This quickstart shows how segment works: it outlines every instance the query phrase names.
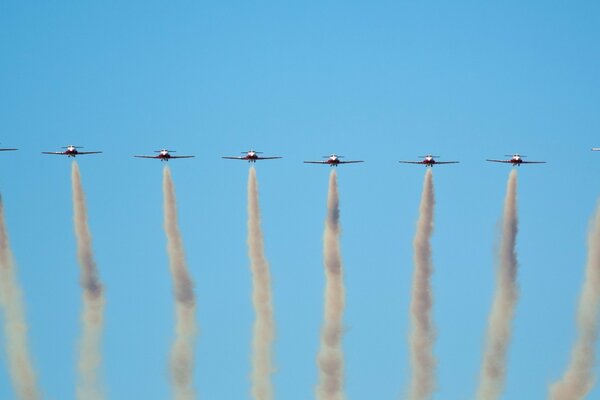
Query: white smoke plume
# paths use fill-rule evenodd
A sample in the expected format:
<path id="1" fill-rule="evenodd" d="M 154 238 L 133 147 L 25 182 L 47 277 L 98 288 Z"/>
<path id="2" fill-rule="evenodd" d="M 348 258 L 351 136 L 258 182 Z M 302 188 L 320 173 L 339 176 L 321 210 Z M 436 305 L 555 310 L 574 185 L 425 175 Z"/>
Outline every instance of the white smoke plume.
<path id="1" fill-rule="evenodd" d="M 196 302 L 193 285 L 185 258 L 182 238 L 179 230 L 177 216 L 177 208 L 173 181 L 169 168 L 165 166 L 163 172 L 164 216 L 164 227 L 166 234 L 170 269 L 173 281 L 176 315 L 176 336 L 171 351 L 171 374 L 174 396 L 174 400 L 192 400 L 196 398 L 196 393 L 193 384 L 193 379 L 195 348 L 197 334 L 196 309 Z"/>
<path id="2" fill-rule="evenodd" d="M 88 224 L 88 219 L 84 193 L 78 165 L 74 160 L 72 166 L 72 189 L 74 212 L 74 224 L 77 243 L 77 252 L 80 269 L 80 281 L 83 291 L 82 328 L 83 330 L 80 343 L 78 368 L 79 378 L 77 389 L 77 397 L 82 400 L 99 400 L 104 398 L 103 388 L 99 376 L 99 370 L 101 362 L 101 342 L 103 327 L 105 301 L 104 296 L 104 290 L 99 278 L 98 271 L 93 255 L 92 242 Z"/>
<path id="3" fill-rule="evenodd" d="M 570 362 L 567 369 L 562 378 L 550 386 L 550 400 L 577 400 L 586 398 L 595 383 L 595 379 L 593 375 L 593 369 L 596 358 L 595 346 L 598 336 L 598 317 L 600 310 L 600 204 L 594 216 L 590 222 L 590 230 L 588 236 L 588 257 L 584 281 L 577 313 L 578 337 L 572 349 Z"/>
<path id="4" fill-rule="evenodd" d="M 323 241 L 324 245 L 324 262 L 326 282 L 325 293 L 324 317 L 322 330 L 320 347 L 317 359 L 320 375 L 316 392 L 318 400 L 343 400 L 345 396 L 343 390 L 344 358 L 342 348 L 343 324 L 343 315 L 345 307 L 345 289 L 343 279 L 343 272 L 340 245 L 339 199 L 336 173 L 333 169 L 330 175 L 326 217 Z"/>
<path id="5" fill-rule="evenodd" d="M 435 339 L 435 331 L 432 320 L 432 309 L 433 299 L 431 287 L 431 278 L 433 271 L 432 256 L 430 240 L 433 232 L 433 216 L 435 200 L 432 172 L 430 168 L 425 175 L 420 206 L 420 213 L 413 245 L 414 249 L 414 266 L 412 292 L 410 308 L 411 320 L 410 349 L 411 358 L 412 376 L 409 389 L 409 399 L 414 400 L 422 400 L 429 399 L 436 387 L 435 380 L 435 374 L 436 360 L 433 354 L 433 347 Z"/>
<path id="6" fill-rule="evenodd" d="M 252 395 L 255 400 L 271 400 L 273 396 L 273 389 L 271 379 L 273 368 L 272 344 L 274 340 L 274 325 L 270 269 L 264 253 L 263 235 L 261 228 L 258 187 L 255 169 L 251 167 L 249 171 L 248 184 L 248 244 L 253 283 L 253 303 L 256 315 L 253 331 L 252 385 Z"/>
<path id="7" fill-rule="evenodd" d="M 508 178 L 502 223 L 502 233 L 498 257 L 496 291 L 489 318 L 486 344 L 480 376 L 480 382 L 477 394 L 478 400 L 494 400 L 500 398 L 504 388 L 506 372 L 507 354 L 512 334 L 512 323 L 518 298 L 517 273 L 518 265 L 515 247 L 518 229 L 517 208 L 517 172 L 513 169 Z"/>
<path id="8" fill-rule="evenodd" d="M 36 374 L 33 367 L 27 339 L 28 327 L 25 318 L 25 310 L 22 297 L 21 289 L 17 281 L 15 265 L 9 243 L 7 230 L 4 218 L 4 206 L 0 197 L 0 307 L 4 316 L 4 334 L 6 342 L 6 353 L 8 357 L 8 366 L 12 383 L 16 394 L 20 400 L 36 400 L 41 398 L 38 386 Z"/>

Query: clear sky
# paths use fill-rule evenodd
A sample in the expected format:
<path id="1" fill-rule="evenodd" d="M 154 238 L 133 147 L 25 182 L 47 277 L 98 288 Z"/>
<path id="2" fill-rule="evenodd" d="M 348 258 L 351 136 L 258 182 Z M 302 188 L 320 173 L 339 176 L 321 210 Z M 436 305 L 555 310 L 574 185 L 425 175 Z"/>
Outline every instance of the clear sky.
<path id="1" fill-rule="evenodd" d="M 406 392 L 409 375 L 408 337 L 412 247 L 424 168 L 396 162 L 432 152 L 462 164 L 434 167 L 436 197 L 434 247 L 434 318 L 437 328 L 438 400 L 473 399 L 477 385 L 487 318 L 494 290 L 494 257 L 505 186 L 510 166 L 483 162 L 515 151 L 549 164 L 520 167 L 518 197 L 520 228 L 518 239 L 520 297 L 514 326 L 505 399 L 545 399 L 548 385 L 563 373 L 575 335 L 574 314 L 583 276 L 587 227 L 599 195 L 600 154 L 589 149 L 600 144 L 600 50 L 600 3 L 592 1 L 452 1 L 196 1 L 22 2 L 0 1 L 0 143 L 21 151 L 0 154 L 0 187 L 11 241 L 26 302 L 30 342 L 43 394 L 50 400 L 74 399 L 76 347 L 81 306 L 72 218 L 69 159 L 39 154 L 73 143 L 105 154 L 78 158 L 87 199 L 94 249 L 107 297 L 103 376 L 109 399 L 166 399 L 169 395 L 167 360 L 173 333 L 173 302 L 162 221 L 161 162 L 131 158 L 166 146 L 198 158 L 170 162 L 177 192 L 181 228 L 197 295 L 200 330 L 195 377 L 200 399 L 249 399 L 250 348 L 253 314 L 246 242 L 246 163 L 219 159 L 251 148 L 286 158 L 257 164 L 266 251 L 272 269 L 277 334 L 275 388 L 279 400 L 312 399 L 317 378 L 316 357 L 323 302 L 322 237 L 329 167 L 300 163 L 334 152 L 368 162 L 339 167 L 343 253 L 347 287 L 346 384 L 348 399 L 399 399 Z M 5 363 L 0 361 L 0 399 L 14 399 Z M 590 398 L 600 398 L 598 387 Z"/>

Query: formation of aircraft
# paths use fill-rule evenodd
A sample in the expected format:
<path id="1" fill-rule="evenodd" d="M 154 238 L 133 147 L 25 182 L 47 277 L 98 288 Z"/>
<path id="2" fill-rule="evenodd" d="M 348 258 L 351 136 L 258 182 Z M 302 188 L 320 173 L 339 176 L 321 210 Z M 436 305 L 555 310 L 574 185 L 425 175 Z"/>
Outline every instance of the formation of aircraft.
<path id="1" fill-rule="evenodd" d="M 53 152 L 42 152 L 43 154 L 60 155 L 64 155 L 68 157 L 76 157 L 77 155 L 96 154 L 103 153 L 100 151 L 85 152 L 77 150 L 82 148 L 84 147 L 69 145 L 68 146 L 62 147 L 65 151 Z"/>
<path id="2" fill-rule="evenodd" d="M 430 155 L 426 155 L 424 156 L 420 156 L 418 157 L 424 159 L 420 161 L 399 161 L 400 163 L 415 164 L 419 164 L 424 165 L 427 167 L 432 167 L 437 164 L 455 164 L 460 162 L 458 161 L 436 161 L 435 158 L 439 158 L 439 156 Z"/>
<path id="3" fill-rule="evenodd" d="M 510 159 L 506 160 L 487 159 L 486 161 L 492 162 L 503 163 L 509 163 L 513 165 L 511 166 L 519 166 L 522 164 L 537 164 L 546 163 L 546 161 L 527 161 L 523 160 L 523 158 L 527 157 L 519 154 L 515 154 L 513 155 L 506 155 L 506 157 L 511 157 Z"/>
<path id="4" fill-rule="evenodd" d="M 262 152 L 258 152 L 253 150 L 250 150 L 246 152 L 242 152 L 241 154 L 246 154 L 243 156 L 224 156 L 221 158 L 226 159 L 244 160 L 247 161 L 251 163 L 255 163 L 258 160 L 262 160 L 279 159 L 283 157 L 278 156 L 274 156 L 268 157 L 258 156 L 258 154 L 262 154 Z"/>
<path id="5" fill-rule="evenodd" d="M 330 156 L 324 156 L 322 157 L 327 159 L 326 160 L 318 161 L 304 161 L 304 163 L 319 164 L 326 164 L 331 166 L 332 167 L 336 167 L 340 164 L 359 163 L 364 162 L 363 160 L 343 161 L 339 159 L 344 158 L 344 156 L 339 156 L 335 154 L 331 154 Z"/>
<path id="6" fill-rule="evenodd" d="M 253 163 L 259 160 L 264 160 L 281 159 L 281 156 L 261 156 L 262 152 L 252 150 L 241 152 L 242 156 L 222 156 L 223 159 L 230 159 L 247 161 Z M 303 163 L 328 165 L 332 167 L 336 167 L 340 164 L 362 163 L 365 160 L 342 160 L 344 156 L 334 154 L 327 156 L 323 156 L 324 160 L 312 161 L 305 161 Z M 81 146 L 68 145 L 60 148 L 64 151 L 50 152 L 42 152 L 42 154 L 59 155 L 70 157 L 75 157 L 79 155 L 99 154 L 103 151 L 81 151 Z M 167 149 L 155 150 L 156 155 L 135 155 L 134 157 L 141 158 L 158 159 L 161 161 L 168 161 L 171 159 L 192 158 L 196 156 L 192 155 L 171 155 L 176 151 Z M 505 155 L 510 159 L 485 159 L 490 162 L 510 164 L 513 166 L 519 166 L 522 164 L 543 164 L 547 161 L 525 161 L 526 156 L 517 154 Z M 424 165 L 427 167 L 432 167 L 439 164 L 453 164 L 460 163 L 460 161 L 437 161 L 438 156 L 430 154 L 418 157 L 422 160 L 416 161 L 401 160 L 400 163 Z M 0 152 L 5 151 L 14 151 L 18 148 L 0 148 Z M 600 147 L 592 147 L 591 151 L 600 151 Z"/>
<path id="7" fill-rule="evenodd" d="M 136 155 L 133 157 L 141 158 L 158 159 L 162 162 L 163 161 L 168 161 L 171 159 L 192 158 L 196 156 L 192 155 L 176 156 L 170 154 L 170 153 L 174 153 L 177 151 L 165 149 L 164 149 L 153 151 L 158 154 L 155 155 Z"/>

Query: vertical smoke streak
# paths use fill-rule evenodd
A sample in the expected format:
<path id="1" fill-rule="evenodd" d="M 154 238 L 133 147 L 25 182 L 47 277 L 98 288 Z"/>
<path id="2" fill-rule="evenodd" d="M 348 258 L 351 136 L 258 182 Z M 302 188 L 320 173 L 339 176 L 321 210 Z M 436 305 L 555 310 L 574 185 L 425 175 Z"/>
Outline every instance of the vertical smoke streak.
<path id="1" fill-rule="evenodd" d="M 324 263 L 326 280 L 325 295 L 324 316 L 319 353 L 317 358 L 320 374 L 316 397 L 320 400 L 341 400 L 345 398 L 343 390 L 344 359 L 342 349 L 343 321 L 343 314 L 345 306 L 345 292 L 339 239 L 340 235 L 339 210 L 339 201 L 336 171 L 332 170 L 330 176 L 326 219 L 323 239 L 324 245 Z"/>
<path id="2" fill-rule="evenodd" d="M 271 400 L 273 396 L 273 389 L 271 379 L 271 375 L 273 371 L 272 350 L 272 343 L 274 339 L 274 327 L 270 271 L 264 252 L 263 235 L 261 230 L 257 180 L 255 170 L 252 166 L 249 171 L 248 184 L 248 243 L 253 283 L 253 303 L 256 315 L 253 330 L 252 388 L 253 398 L 257 400 Z"/>
<path id="3" fill-rule="evenodd" d="M 432 351 L 435 339 L 435 333 L 431 317 L 433 300 L 431 289 L 431 278 L 433 270 L 430 239 L 433 232 L 434 190 L 432 172 L 430 168 L 425 175 L 418 222 L 413 244 L 414 248 L 414 267 L 412 293 L 410 308 L 411 318 L 411 328 L 410 343 L 412 374 L 409 391 L 409 399 L 414 400 L 429 399 L 435 389 L 435 371 L 436 361 Z"/>
<path id="4" fill-rule="evenodd" d="M 169 167 L 165 166 L 163 171 L 164 217 L 164 227 L 166 234 L 170 269 L 173 281 L 176 313 L 176 336 L 171 351 L 171 375 L 175 400 L 192 400 L 196 398 L 195 390 L 193 386 L 194 350 L 197 332 L 197 325 L 195 317 L 196 303 L 192 280 L 189 274 L 185 258 L 182 238 L 178 227 L 177 210 L 174 186 Z"/>
<path id="5" fill-rule="evenodd" d="M 600 311 L 600 204 L 592 220 L 588 237 L 588 257 L 584 282 L 577 312 L 578 338 L 572 349 L 571 359 L 568 367 L 563 377 L 550 387 L 550 400 L 573 400 L 584 399 L 591 390 L 595 382 L 592 372 L 595 360 L 595 345 L 598 335 L 598 315 Z"/>
<path id="6" fill-rule="evenodd" d="M 83 291 L 82 327 L 83 331 L 80 343 L 78 369 L 80 374 L 77 390 L 78 398 L 84 400 L 98 400 L 104 397 L 102 387 L 99 380 L 99 369 L 101 362 L 101 339 L 103 327 L 104 311 L 104 291 L 98 275 L 98 270 L 93 256 L 91 235 L 89 230 L 85 198 L 77 162 L 73 161 L 72 166 L 72 188 L 74 211 L 74 224 L 77 241 L 77 253 L 80 266 L 80 281 Z"/>
<path id="7" fill-rule="evenodd" d="M 12 253 L 10 249 L 7 230 L 5 224 L 2 198 L 0 198 L 0 306 L 4 316 L 4 334 L 6 342 L 6 353 L 8 357 L 8 365 L 11 378 L 15 391 L 19 399 L 26 400 L 35 400 L 41 398 L 37 385 L 37 380 L 32 363 L 27 340 L 27 324 L 25 318 L 25 313 L 21 290 L 17 282 L 16 273 Z"/>
<path id="8" fill-rule="evenodd" d="M 506 370 L 507 353 L 512 333 L 512 322 L 518 297 L 517 276 L 517 257 L 515 247 L 518 229 L 517 208 L 516 202 L 517 198 L 517 171 L 513 169 L 509 175 L 507 186 L 502 223 L 502 234 L 498 257 L 496 291 L 491 310 L 488 323 L 488 329 L 477 397 L 481 400 L 494 400 L 500 397 L 504 389 Z"/>

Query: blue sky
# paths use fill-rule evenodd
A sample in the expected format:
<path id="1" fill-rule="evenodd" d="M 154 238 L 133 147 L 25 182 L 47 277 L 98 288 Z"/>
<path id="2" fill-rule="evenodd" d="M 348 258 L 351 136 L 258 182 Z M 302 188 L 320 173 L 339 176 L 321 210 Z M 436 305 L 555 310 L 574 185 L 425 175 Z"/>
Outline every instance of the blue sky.
<path id="1" fill-rule="evenodd" d="M 73 399 L 80 304 L 70 188 L 70 160 L 38 154 L 70 143 L 106 153 L 78 159 L 86 192 L 95 252 L 107 297 L 103 374 L 109 399 L 165 399 L 169 394 L 167 359 L 173 331 L 173 305 L 162 221 L 161 164 L 130 157 L 167 146 L 198 158 L 170 163 L 176 186 L 182 232 L 198 298 L 197 388 L 201 399 L 249 399 L 250 344 L 253 316 L 246 242 L 246 163 L 219 159 L 252 148 L 286 158 L 257 164 L 267 257 L 271 264 L 277 327 L 275 388 L 278 399 L 295 400 L 311 399 L 318 375 L 315 362 L 322 311 L 323 272 L 321 260 L 328 168 L 300 163 L 333 152 L 368 162 L 339 168 L 343 252 L 347 284 L 346 384 L 348 399 L 397 399 L 405 393 L 409 375 L 407 336 L 413 238 L 424 169 L 395 162 L 431 152 L 462 163 L 434 169 L 437 202 L 434 240 L 434 285 L 439 388 L 435 399 L 467 400 L 475 394 L 488 313 L 494 289 L 494 250 L 509 167 L 482 161 L 518 151 L 549 164 L 519 169 L 519 295 L 505 399 L 544 399 L 548 384 L 563 373 L 575 334 L 574 313 L 583 275 L 587 226 L 597 202 L 600 155 L 588 149 L 600 145 L 599 4 L 591 1 L 425 2 L 408 1 L 244 2 L 10 2 L 0 3 L 0 143 L 22 150 L 0 155 L 0 184 L 10 236 L 26 300 L 32 352 L 46 399 Z M 0 365 L 0 398 L 14 398 L 4 361 Z"/>

